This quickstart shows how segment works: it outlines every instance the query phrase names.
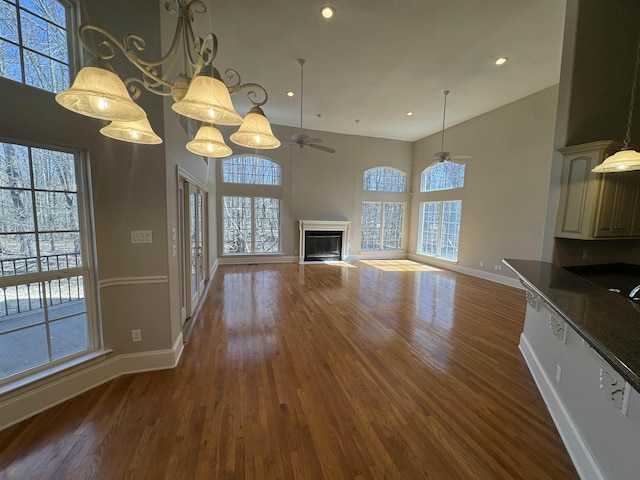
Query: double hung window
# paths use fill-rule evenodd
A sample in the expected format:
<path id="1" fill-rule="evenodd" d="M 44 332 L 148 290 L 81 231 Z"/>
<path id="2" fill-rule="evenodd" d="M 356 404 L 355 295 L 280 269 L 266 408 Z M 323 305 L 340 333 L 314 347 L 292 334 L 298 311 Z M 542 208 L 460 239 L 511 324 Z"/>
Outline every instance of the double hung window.
<path id="1" fill-rule="evenodd" d="M 82 159 L 79 154 L 58 149 L 8 143 L 0 143 L 0 383 L 43 369 L 92 350 L 96 348 L 95 325 L 89 306 L 91 302 L 91 257 L 88 253 L 89 247 L 87 212 L 85 188 L 86 182 Z"/>

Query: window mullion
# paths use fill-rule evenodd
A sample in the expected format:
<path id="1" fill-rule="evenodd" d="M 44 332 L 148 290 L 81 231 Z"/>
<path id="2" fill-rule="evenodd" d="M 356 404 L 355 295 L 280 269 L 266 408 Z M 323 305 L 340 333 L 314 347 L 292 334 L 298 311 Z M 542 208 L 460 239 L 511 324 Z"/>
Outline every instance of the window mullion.
<path id="1" fill-rule="evenodd" d="M 439 203 L 438 214 L 437 230 L 436 241 L 436 251 L 438 256 L 442 256 L 442 248 L 441 235 L 442 231 L 443 211 L 443 202 L 441 201 L 437 203 Z"/>

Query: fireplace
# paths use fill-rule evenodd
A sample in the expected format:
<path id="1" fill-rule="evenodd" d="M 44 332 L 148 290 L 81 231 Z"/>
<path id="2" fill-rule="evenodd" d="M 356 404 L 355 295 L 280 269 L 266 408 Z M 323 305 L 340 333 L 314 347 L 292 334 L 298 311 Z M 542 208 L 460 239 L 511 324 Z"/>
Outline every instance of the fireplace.
<path id="1" fill-rule="evenodd" d="M 300 263 L 333 260 L 344 260 L 346 255 L 346 251 L 348 239 L 348 227 L 350 222 L 346 221 L 318 220 L 299 220 L 300 232 L 300 242 L 299 259 Z"/>

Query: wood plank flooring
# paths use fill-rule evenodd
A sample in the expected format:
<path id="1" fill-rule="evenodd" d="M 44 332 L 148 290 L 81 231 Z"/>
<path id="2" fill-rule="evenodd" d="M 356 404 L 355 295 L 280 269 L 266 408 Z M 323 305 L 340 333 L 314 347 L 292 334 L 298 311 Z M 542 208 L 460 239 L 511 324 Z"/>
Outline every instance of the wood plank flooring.
<path id="1" fill-rule="evenodd" d="M 129 375 L 109 382 L 0 433 L 0 479 L 433 479 L 437 480 L 574 479 L 578 477 L 517 347 L 526 302 L 522 291 L 483 280 L 406 261 L 379 261 L 312 265 L 287 264 L 219 267 L 190 334 L 179 366 L 172 370 Z"/>

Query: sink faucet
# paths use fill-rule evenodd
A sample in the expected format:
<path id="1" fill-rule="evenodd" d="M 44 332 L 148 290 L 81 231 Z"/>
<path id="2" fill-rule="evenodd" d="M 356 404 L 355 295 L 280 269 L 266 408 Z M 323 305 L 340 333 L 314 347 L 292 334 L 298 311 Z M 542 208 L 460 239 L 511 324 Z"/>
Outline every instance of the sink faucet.
<path id="1" fill-rule="evenodd" d="M 635 286 L 630 292 L 628 296 L 629 299 L 636 300 L 636 299 L 640 300 L 640 298 L 636 297 L 636 296 L 640 290 L 640 285 Z"/>

